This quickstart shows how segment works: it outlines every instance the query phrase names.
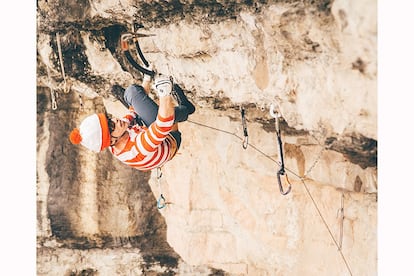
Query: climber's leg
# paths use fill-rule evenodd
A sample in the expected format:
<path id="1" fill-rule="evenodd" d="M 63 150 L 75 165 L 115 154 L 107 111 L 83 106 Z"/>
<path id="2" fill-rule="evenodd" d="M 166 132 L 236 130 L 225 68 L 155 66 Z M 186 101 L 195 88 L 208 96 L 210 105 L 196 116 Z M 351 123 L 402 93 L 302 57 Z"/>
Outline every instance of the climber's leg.
<path id="1" fill-rule="evenodd" d="M 124 95 L 124 99 L 126 103 L 133 107 L 135 111 L 138 115 L 142 119 L 146 126 L 148 126 L 155 121 L 158 113 L 158 106 L 146 93 L 143 87 L 139 85 L 134 85 L 129 86 L 125 91 Z"/>
<path id="2" fill-rule="evenodd" d="M 158 113 L 158 106 L 146 93 L 143 87 L 138 85 L 130 85 L 125 91 L 124 95 L 124 99 L 127 104 L 133 107 L 138 116 L 141 117 L 146 126 L 148 126 L 155 121 Z M 175 122 L 182 122 L 188 120 L 188 110 L 186 106 L 180 105 L 175 107 Z"/>

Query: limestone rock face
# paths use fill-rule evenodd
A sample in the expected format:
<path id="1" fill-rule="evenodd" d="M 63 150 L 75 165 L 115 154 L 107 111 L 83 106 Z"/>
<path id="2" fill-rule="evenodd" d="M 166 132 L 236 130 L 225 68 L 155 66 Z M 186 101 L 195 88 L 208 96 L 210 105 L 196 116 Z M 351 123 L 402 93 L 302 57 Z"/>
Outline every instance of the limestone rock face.
<path id="1" fill-rule="evenodd" d="M 64 1 L 38 1 L 37 20 L 37 201 L 38 275 L 353 275 L 375 275 L 377 271 L 377 47 L 376 1 L 238 1 Z M 82 147 L 70 144 L 67 134 L 91 113 L 106 111 L 121 118 L 127 109 L 109 93 L 113 84 L 125 86 L 142 81 L 142 75 L 125 58 L 119 44 L 120 34 L 132 31 L 133 22 L 143 25 L 138 31 L 149 36 L 138 39 L 144 54 L 158 72 L 172 76 L 197 108 L 189 120 L 179 125 L 183 140 L 177 156 L 163 167 L 161 178 L 157 178 L 157 171 L 141 172 L 124 166 L 107 151 L 96 154 Z M 284 190 L 291 184 L 292 191 L 285 196 L 280 193 L 277 178 L 281 158 L 276 131 L 276 119 L 269 114 L 272 109 L 277 112 L 282 139 L 285 174 L 281 178 Z M 166 208 L 157 209 L 156 201 L 162 192 L 167 201 Z M 243 148 L 244 128 L 248 131 L 248 142 Z M 244 125 L 241 114 L 242 108 L 245 112 Z"/>

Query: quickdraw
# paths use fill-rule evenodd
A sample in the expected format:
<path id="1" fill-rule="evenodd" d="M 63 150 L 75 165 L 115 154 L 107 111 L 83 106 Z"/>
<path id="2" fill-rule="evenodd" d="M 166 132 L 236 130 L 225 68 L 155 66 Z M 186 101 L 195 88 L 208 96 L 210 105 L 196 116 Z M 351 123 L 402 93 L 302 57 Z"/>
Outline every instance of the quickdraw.
<path id="1" fill-rule="evenodd" d="M 165 197 L 164 197 L 161 189 L 161 185 L 160 180 L 162 176 L 161 168 L 158 167 L 157 170 L 157 181 L 159 186 L 160 194 L 160 195 L 157 201 L 157 208 L 160 209 L 164 208 L 166 206 Z"/>
<path id="2" fill-rule="evenodd" d="M 280 163 L 281 163 L 279 171 L 277 172 L 277 176 L 280 192 L 283 195 L 287 195 L 291 190 L 291 185 L 288 178 L 285 174 L 284 160 L 283 153 L 283 148 L 282 144 L 280 128 L 279 123 L 279 117 L 282 117 L 278 114 L 274 114 L 274 108 L 273 103 L 270 107 L 270 115 L 275 118 L 275 123 L 277 138 L 279 147 L 280 159 Z M 284 189 L 282 185 L 281 176 L 281 175 L 285 175 L 287 183 L 289 184 L 287 191 L 284 191 Z"/>
<path id="3" fill-rule="evenodd" d="M 70 89 L 67 84 L 66 74 L 65 74 L 63 57 L 61 45 L 60 38 L 60 34 L 58 33 L 56 33 L 56 38 L 58 50 L 58 54 L 61 68 L 61 72 L 63 80 L 63 89 L 64 93 L 68 93 L 70 90 Z"/>
<path id="4" fill-rule="evenodd" d="M 344 221 L 345 217 L 344 212 L 344 192 L 342 192 L 341 199 L 341 205 L 340 209 L 338 209 L 337 213 L 337 217 L 340 216 L 340 232 L 339 243 L 338 250 L 342 250 L 343 235 Z"/>
<path id="5" fill-rule="evenodd" d="M 242 122 L 244 136 L 243 143 L 242 142 L 243 149 L 247 149 L 248 143 L 248 135 L 246 122 L 245 115 L 245 109 L 242 107 L 240 107 L 241 112 Z"/>
<path id="6" fill-rule="evenodd" d="M 140 47 L 139 43 L 138 38 L 143 37 L 155 36 L 152 34 L 145 34 L 134 32 L 130 33 L 126 33 L 122 34 L 120 40 L 121 48 L 125 56 L 132 66 L 142 73 L 150 76 L 153 78 L 156 73 L 155 71 L 145 68 L 135 61 L 130 51 L 130 44 L 134 44 L 139 57 L 145 67 L 148 67 L 149 65 L 148 61 L 145 58 Z"/>
<path id="7" fill-rule="evenodd" d="M 46 67 L 48 78 L 49 83 L 48 86 L 50 90 L 51 98 L 51 104 L 52 110 L 56 110 L 57 108 L 57 103 L 56 98 L 58 97 L 58 93 L 52 88 L 51 81 L 51 77 L 50 70 L 48 65 L 46 65 Z"/>

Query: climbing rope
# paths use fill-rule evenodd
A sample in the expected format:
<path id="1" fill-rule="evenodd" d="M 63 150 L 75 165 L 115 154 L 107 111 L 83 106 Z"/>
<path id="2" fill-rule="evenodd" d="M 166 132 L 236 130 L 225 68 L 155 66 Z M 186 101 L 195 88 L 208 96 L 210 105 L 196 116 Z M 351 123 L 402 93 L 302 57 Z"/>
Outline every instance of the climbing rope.
<path id="1" fill-rule="evenodd" d="M 319 153 L 317 157 L 313 163 L 306 172 L 304 176 L 304 177 L 308 176 L 313 169 L 319 161 L 322 156 L 324 151 L 325 151 L 325 147 L 323 147 Z"/>
<path id="2" fill-rule="evenodd" d="M 300 180 L 305 190 L 323 223 L 336 247 L 338 250 L 340 255 L 346 266 L 348 271 L 351 276 L 353 275 L 350 267 L 341 249 L 341 247 L 336 240 L 320 209 L 318 205 L 312 195 L 305 181 L 305 177 L 302 177 L 293 171 L 285 167 L 284 168 L 285 170 L 290 172 Z M 190 120 L 187 120 L 187 122 L 213 130 L 228 134 L 233 136 L 243 141 L 243 138 L 232 132 L 214 127 Z M 276 160 L 258 148 L 254 145 L 250 143 L 250 147 L 267 158 L 281 167 L 282 163 Z"/>
<path id="3" fill-rule="evenodd" d="M 307 193 L 311 199 L 314 205 L 328 232 L 335 245 L 340 253 L 341 256 L 351 276 L 353 275 L 351 271 L 350 267 L 338 243 L 334 237 L 334 236 L 322 214 L 319 208 L 309 190 L 309 189 L 306 184 L 304 178 L 300 177 L 301 176 L 295 175 L 299 177 L 304 186 Z"/>
<path id="4" fill-rule="evenodd" d="M 350 267 L 341 249 L 342 243 L 339 245 L 331 231 L 316 202 L 309 190 L 305 181 L 305 178 L 284 167 L 283 148 L 279 123 L 279 119 L 280 115 L 276 115 L 273 110 L 273 105 L 271 105 L 270 113 L 275 119 L 275 125 L 279 149 L 280 163 L 253 145 L 249 145 L 254 149 L 279 165 L 279 169 L 277 173 L 277 177 L 281 194 L 286 196 L 291 190 L 291 186 L 285 170 L 289 171 L 294 175 L 299 178 L 326 228 L 330 236 L 337 248 L 351 276 L 352 274 Z M 140 34 L 135 32 L 133 27 L 133 34 L 128 33 L 121 36 L 121 48 L 128 61 L 138 70 L 142 73 L 154 77 L 155 72 L 147 69 L 138 64 L 133 58 L 129 50 L 129 46 L 135 41 L 135 47 L 142 61 L 146 67 L 148 67 L 148 63 L 143 55 L 138 42 L 139 37 L 151 36 Z M 234 133 L 228 131 L 213 127 L 190 120 L 187 120 L 188 122 L 214 130 L 229 134 L 241 140 L 244 149 L 247 149 L 248 139 L 247 128 L 245 118 L 245 112 L 244 108 L 241 108 L 242 123 L 244 136 L 243 138 Z M 161 209 L 166 206 L 165 199 L 162 192 L 160 181 L 162 174 L 160 168 L 157 168 L 157 179 L 160 191 L 160 196 L 157 202 L 157 208 Z M 283 188 L 281 178 L 284 174 L 289 185 L 286 191 Z M 310 173 L 310 172 L 319 160 L 322 154 L 322 150 L 318 157 L 306 174 Z"/>
<path id="5" fill-rule="evenodd" d="M 61 68 L 61 72 L 63 80 L 63 90 L 65 93 L 69 92 L 67 88 L 67 82 L 64 67 L 62 51 L 61 47 L 60 36 L 59 32 L 56 33 L 56 38 L 58 50 L 58 54 Z"/>

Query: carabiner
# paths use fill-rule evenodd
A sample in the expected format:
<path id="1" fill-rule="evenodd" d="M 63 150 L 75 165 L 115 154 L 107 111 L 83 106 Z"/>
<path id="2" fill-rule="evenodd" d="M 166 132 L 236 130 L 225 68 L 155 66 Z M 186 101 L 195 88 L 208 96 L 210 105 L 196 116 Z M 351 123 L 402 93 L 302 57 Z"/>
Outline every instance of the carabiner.
<path id="1" fill-rule="evenodd" d="M 285 172 L 284 165 L 283 148 L 280 129 L 279 124 L 279 117 L 281 117 L 281 115 L 275 113 L 274 110 L 274 106 L 272 103 L 270 106 L 270 115 L 275 118 L 275 125 L 279 149 L 280 159 L 280 168 L 278 172 L 277 173 L 277 177 L 280 191 L 282 195 L 287 195 L 291 190 L 291 185 Z M 287 182 L 288 182 L 289 186 L 287 191 L 284 191 L 282 184 L 281 177 L 281 175 L 285 175 L 286 178 Z"/>
<path id="2" fill-rule="evenodd" d="M 269 111 L 270 115 L 274 118 L 276 118 L 280 117 L 277 112 L 277 115 L 274 111 L 274 105 L 272 104 L 271 103 Z"/>
<path id="3" fill-rule="evenodd" d="M 281 169 L 277 172 L 277 176 L 280 192 L 283 195 L 288 195 L 286 194 L 290 193 L 291 189 L 291 185 L 287 177 L 287 174 L 286 176 L 285 173 L 286 172 L 282 169 Z M 287 182 L 288 182 L 289 186 L 287 191 L 284 191 L 281 180 L 281 175 L 284 175 L 285 175 L 286 178 Z"/>
<path id="4" fill-rule="evenodd" d="M 157 180 L 160 192 L 160 195 L 157 201 L 157 208 L 160 209 L 164 208 L 166 205 L 165 201 L 165 197 L 164 197 L 162 192 L 160 180 L 162 176 L 162 172 L 160 167 L 157 167 Z"/>
<path id="5" fill-rule="evenodd" d="M 245 134 L 242 145 L 243 149 L 247 149 L 248 143 L 248 136 L 246 135 Z"/>
<path id="6" fill-rule="evenodd" d="M 57 105 L 56 96 L 58 96 L 57 92 L 55 92 L 50 86 L 49 89 L 50 87 L 51 97 L 51 102 L 52 110 L 56 110 L 57 109 Z"/>
<path id="7" fill-rule="evenodd" d="M 157 201 L 157 208 L 160 209 L 164 208 L 166 206 L 165 199 L 163 195 L 164 194 L 160 194 L 160 196 Z"/>

